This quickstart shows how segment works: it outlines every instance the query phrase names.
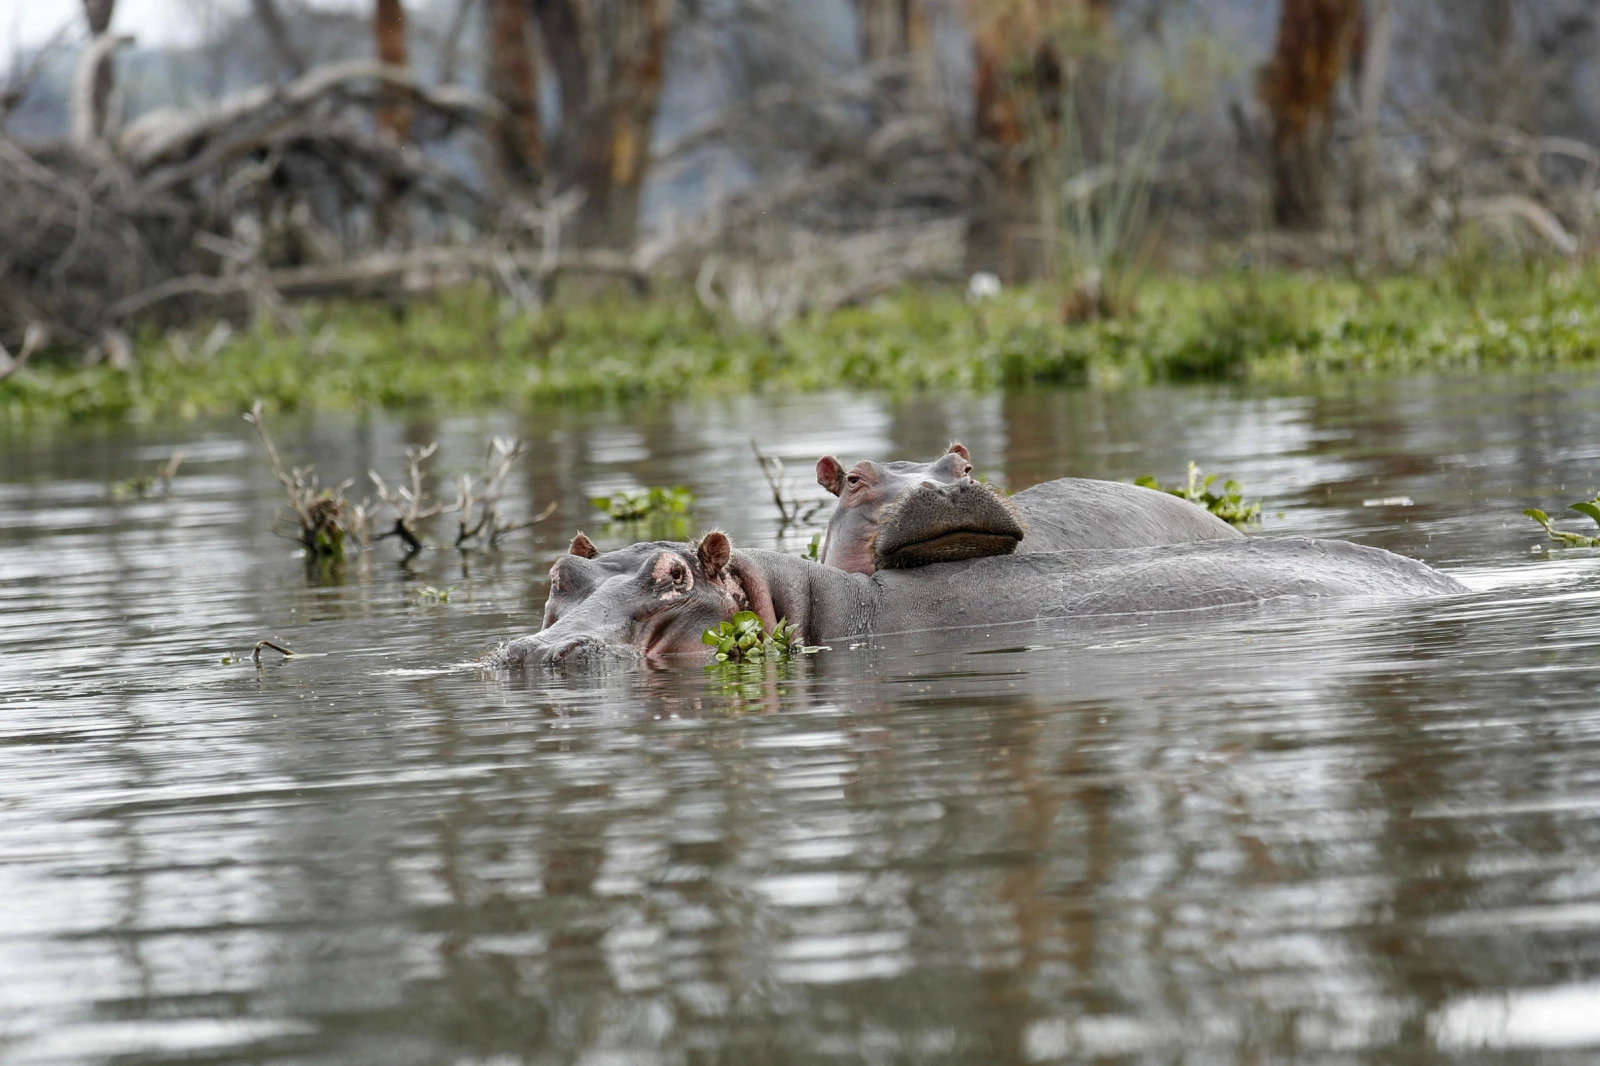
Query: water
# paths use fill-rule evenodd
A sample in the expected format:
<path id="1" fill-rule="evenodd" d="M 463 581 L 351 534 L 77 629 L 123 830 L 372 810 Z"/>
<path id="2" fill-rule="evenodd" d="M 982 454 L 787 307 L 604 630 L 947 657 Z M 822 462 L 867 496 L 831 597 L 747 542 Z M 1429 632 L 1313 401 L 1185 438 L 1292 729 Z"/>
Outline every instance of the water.
<path id="1" fill-rule="evenodd" d="M 439 438 L 442 471 L 472 466 L 491 433 L 521 433 L 532 445 L 508 509 L 561 505 L 557 516 L 492 557 L 430 551 L 406 571 L 391 541 L 348 565 L 342 583 L 309 582 L 290 544 L 269 532 L 278 493 L 243 423 L 0 436 L 0 1062 L 548 1063 L 957 1062 L 1589 1062 L 1600 1038 L 1600 552 L 1532 553 L 1543 537 L 1520 509 L 1558 510 L 1600 483 L 1600 377 L 1371 385 L 1313 398 L 1192 389 L 893 401 L 847 396 L 432 422 L 277 422 L 280 448 L 335 477 L 398 469 L 404 445 Z M 810 530 L 779 534 L 747 444 L 751 434 L 789 461 L 806 496 L 815 455 L 927 457 L 959 437 L 984 471 L 1017 487 L 1058 474 L 1178 477 L 1191 456 L 1266 499 L 1266 531 L 1347 537 L 1425 558 L 1460 575 L 1476 592 L 1446 603 L 1256 608 L 1185 620 L 1014 627 L 842 647 L 772 675 L 709 674 L 699 667 L 588 677 L 494 676 L 469 664 L 498 640 L 536 628 L 547 566 L 577 526 L 602 536 L 585 498 L 632 485 L 690 484 L 702 519 L 748 545 L 802 548 Z M 151 472 L 179 446 L 188 454 L 168 498 L 113 499 L 110 482 Z M 226 665 L 268 636 L 307 654 Z"/>

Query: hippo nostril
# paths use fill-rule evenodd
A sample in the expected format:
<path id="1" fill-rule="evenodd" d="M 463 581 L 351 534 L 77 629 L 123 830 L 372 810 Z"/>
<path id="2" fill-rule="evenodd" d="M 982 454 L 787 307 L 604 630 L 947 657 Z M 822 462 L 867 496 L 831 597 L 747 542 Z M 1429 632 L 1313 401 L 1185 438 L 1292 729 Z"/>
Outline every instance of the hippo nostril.
<path id="1" fill-rule="evenodd" d="M 591 640 L 574 640 L 557 647 L 548 655 L 551 662 L 565 662 L 571 660 L 581 659 L 596 652 L 600 647 L 599 643 Z"/>

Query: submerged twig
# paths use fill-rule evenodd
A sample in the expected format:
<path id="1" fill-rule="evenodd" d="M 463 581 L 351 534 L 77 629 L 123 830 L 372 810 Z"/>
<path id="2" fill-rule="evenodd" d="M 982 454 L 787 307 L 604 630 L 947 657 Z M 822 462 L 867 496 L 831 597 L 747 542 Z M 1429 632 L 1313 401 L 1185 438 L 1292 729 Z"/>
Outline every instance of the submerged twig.
<path id="1" fill-rule="evenodd" d="M 486 452 L 483 481 L 476 484 L 471 475 L 461 475 L 457 480 L 457 500 L 446 510 L 459 512 L 458 529 L 455 546 L 463 550 L 474 540 L 491 549 L 496 547 L 500 538 L 543 521 L 556 511 L 557 505 L 554 501 L 532 518 L 519 521 L 503 521 L 499 515 L 500 500 L 506 478 L 515 462 L 526 452 L 522 439 L 495 437 Z"/>
<path id="2" fill-rule="evenodd" d="M 252 660 L 259 665 L 261 658 L 261 652 L 263 648 L 270 648 L 280 653 L 286 658 L 295 657 L 295 653 L 271 640 L 264 639 L 257 642 L 252 654 Z"/>
<path id="3" fill-rule="evenodd" d="M 803 501 L 790 494 L 786 496 L 784 477 L 784 466 L 781 459 L 765 455 L 753 437 L 750 442 L 751 447 L 780 515 L 780 525 L 786 526 L 805 522 L 825 505 L 822 501 Z"/>
<path id="4" fill-rule="evenodd" d="M 362 544 L 368 540 L 368 517 L 366 503 L 354 504 L 344 498 L 344 491 L 352 483 L 348 480 L 334 487 L 321 486 L 312 467 L 285 469 L 265 426 L 262 401 L 257 400 L 244 418 L 254 426 L 263 444 L 275 476 L 284 489 L 299 526 L 298 539 L 305 548 L 308 558 L 339 559 L 343 556 L 346 535 L 354 535 Z"/>
<path id="5" fill-rule="evenodd" d="M 374 484 L 380 500 L 397 514 L 393 528 L 374 539 L 397 536 L 406 544 L 408 556 L 421 550 L 423 546 L 417 523 L 450 510 L 440 502 L 429 503 L 424 481 L 423 464 L 437 451 L 437 441 L 422 447 L 412 446 L 406 449 L 409 485 L 401 485 L 391 490 L 376 470 L 369 470 L 369 477 Z"/>

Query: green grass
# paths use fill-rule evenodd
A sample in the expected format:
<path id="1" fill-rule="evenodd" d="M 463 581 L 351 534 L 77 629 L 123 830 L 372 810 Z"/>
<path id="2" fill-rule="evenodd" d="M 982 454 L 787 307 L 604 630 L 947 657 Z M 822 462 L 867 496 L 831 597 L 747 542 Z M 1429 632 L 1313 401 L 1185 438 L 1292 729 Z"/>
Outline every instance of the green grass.
<path id="1" fill-rule="evenodd" d="M 549 400 L 603 402 L 631 397 L 825 389 L 987 389 L 1041 383 L 1110 387 L 1182 380 L 1302 381 L 1321 377 L 1540 368 L 1595 362 L 1600 356 L 1600 268 L 1539 265 L 1399 276 L 1364 284 L 1328 274 L 1234 274 L 1205 279 L 1155 278 L 1142 287 L 1135 316 L 1081 325 L 1057 322 L 1058 292 L 1044 287 L 1012 290 L 973 307 L 951 289 L 908 289 L 830 316 L 799 319 L 771 334 L 744 329 L 709 314 L 682 292 L 642 301 L 612 294 L 533 315 L 507 314 L 486 287 L 411 302 L 401 313 L 371 304 L 308 305 L 300 309 L 310 340 L 262 324 L 241 332 L 206 359 L 200 343 L 175 344 L 153 330 L 138 337 L 136 369 L 124 371 L 40 359 L 0 385 L 0 420 L 190 418 L 246 411 L 257 396 L 275 410 L 478 409 Z"/>

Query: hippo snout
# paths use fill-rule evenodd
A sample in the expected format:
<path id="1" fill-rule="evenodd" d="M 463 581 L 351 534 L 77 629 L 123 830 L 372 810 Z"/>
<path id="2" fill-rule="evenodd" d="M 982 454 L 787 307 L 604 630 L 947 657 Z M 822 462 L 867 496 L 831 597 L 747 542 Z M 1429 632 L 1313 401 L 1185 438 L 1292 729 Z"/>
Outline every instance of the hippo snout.
<path id="1" fill-rule="evenodd" d="M 541 634 L 508 643 L 498 656 L 506 665 L 523 667 L 582 668 L 610 665 L 636 664 L 642 656 L 630 645 L 611 643 L 594 637 L 582 636 L 551 639 L 540 639 Z"/>
<path id="2" fill-rule="evenodd" d="M 1013 552 L 1026 533 L 1026 525 L 1019 511 L 1004 494 L 967 476 L 946 484 L 925 480 L 883 508 L 873 549 L 878 568 L 894 568 Z"/>

